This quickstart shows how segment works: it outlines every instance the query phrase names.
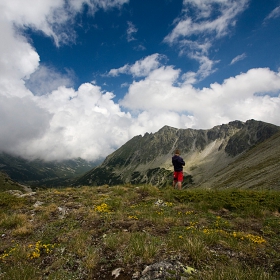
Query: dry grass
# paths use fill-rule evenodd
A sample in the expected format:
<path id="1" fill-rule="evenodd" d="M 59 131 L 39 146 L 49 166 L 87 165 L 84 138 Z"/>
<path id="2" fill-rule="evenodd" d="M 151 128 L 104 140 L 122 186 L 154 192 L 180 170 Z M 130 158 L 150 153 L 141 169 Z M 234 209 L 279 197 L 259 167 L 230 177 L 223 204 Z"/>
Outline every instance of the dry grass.
<path id="1" fill-rule="evenodd" d="M 174 258 L 186 265 L 196 268 L 199 272 L 191 278 L 208 280 L 223 279 L 280 279 L 280 216 L 279 212 L 280 192 L 236 191 L 208 191 L 204 190 L 188 191 L 176 191 L 172 189 L 159 189 L 147 185 L 137 187 L 126 185 L 113 187 L 106 186 L 95 188 L 90 187 L 38 190 L 34 196 L 21 198 L 5 193 L 0 198 L 0 232 L 1 236 L 0 251 L 0 279 L 104 279 L 111 279 L 111 271 L 119 266 L 123 268 L 123 279 L 131 279 L 133 272 L 143 270 L 146 265 L 162 260 Z"/>

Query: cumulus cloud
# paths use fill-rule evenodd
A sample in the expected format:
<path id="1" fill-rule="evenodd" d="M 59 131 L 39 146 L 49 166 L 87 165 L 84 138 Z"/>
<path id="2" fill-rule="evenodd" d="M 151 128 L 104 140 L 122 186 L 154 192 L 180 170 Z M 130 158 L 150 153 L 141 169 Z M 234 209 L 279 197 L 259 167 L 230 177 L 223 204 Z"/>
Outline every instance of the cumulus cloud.
<path id="1" fill-rule="evenodd" d="M 107 155 L 112 152 L 131 137 L 127 129 L 131 124 L 131 117 L 129 113 L 125 113 L 121 111 L 119 105 L 113 102 L 114 95 L 109 92 L 102 92 L 98 86 L 87 83 L 81 85 L 77 91 L 71 88 L 61 87 L 54 91 L 50 94 L 36 97 L 36 101 L 39 107 L 50 113 L 52 117 L 49 123 L 49 129 L 40 137 L 30 140 L 28 144 L 21 147 L 25 157 L 37 158 L 39 154 L 44 159 L 50 160 L 81 157 L 88 160 L 98 159 Z"/>
<path id="2" fill-rule="evenodd" d="M 85 1 L 70 1 L 65 6 L 65 1 L 59 0 L 38 1 L 30 0 L 25 1 L 24 5 L 18 0 L 12 1 L 0 1 L 0 33 L 1 37 L 0 54 L 0 152 L 9 152 L 29 158 L 39 158 L 49 160 L 59 160 L 80 157 L 90 160 L 94 160 L 100 157 L 104 157 L 130 138 L 129 130 L 130 114 L 121 112 L 118 105 L 111 100 L 115 97 L 112 93 L 104 92 L 97 86 L 90 84 L 82 84 L 77 91 L 70 87 L 72 83 L 70 78 L 74 78 L 71 72 L 64 75 L 59 73 L 54 69 L 45 65 L 40 65 L 40 57 L 27 39 L 23 36 L 21 31 L 26 28 L 40 31 L 53 38 L 57 46 L 61 43 L 65 43 L 72 35 L 67 26 L 71 19 L 82 7 L 84 3 L 88 4 L 92 10 L 100 8 L 107 9 L 121 6 L 129 0 L 101 1 L 97 0 Z"/>
<path id="3" fill-rule="evenodd" d="M 39 108 L 35 102 L 29 96 L 21 97 L 7 97 L 0 94 L 0 117 L 1 121 L 0 130 L 0 151 L 11 153 L 18 153 L 22 144 L 27 146 L 30 140 L 37 139 L 45 133 L 49 128 L 49 123 L 51 116 L 48 112 Z"/>
<path id="4" fill-rule="evenodd" d="M 227 35 L 230 31 L 230 27 L 234 26 L 238 15 L 245 10 L 248 4 L 248 0 L 235 1 L 231 0 L 219 1 L 221 0 L 200 0 L 196 1 L 190 0 L 184 0 L 182 15 L 174 21 L 175 28 L 164 38 L 164 42 L 172 45 L 176 45 L 179 47 L 181 56 L 185 54 L 189 57 L 199 62 L 200 66 L 198 72 L 187 73 L 186 77 L 192 77 L 185 82 L 190 83 L 194 83 L 203 79 L 215 71 L 212 67 L 218 62 L 212 60 L 209 56 L 209 51 L 213 44 L 213 41 Z"/>
<path id="5" fill-rule="evenodd" d="M 5 19 L 16 24 L 17 27 L 22 28 L 30 27 L 36 30 L 43 32 L 44 34 L 53 38 L 56 45 L 64 44 L 70 42 L 75 41 L 76 35 L 72 27 L 73 20 L 76 14 L 82 10 L 85 4 L 87 5 L 90 13 L 94 14 L 97 10 L 102 9 L 107 10 L 115 7 L 119 8 L 124 4 L 129 2 L 129 0 L 72 0 L 68 1 L 62 0 L 25 0 L 24 5 L 21 0 L 6 1 L 2 0 L 1 7 Z"/>
<path id="6" fill-rule="evenodd" d="M 240 55 L 239 55 L 232 59 L 232 60 L 230 64 L 231 65 L 235 64 L 237 62 L 246 58 L 246 54 L 244 53 Z"/>
<path id="7" fill-rule="evenodd" d="M 1 37 L 0 52 L 1 57 L 0 60 L 0 89 L 3 94 L 7 95 L 11 94 L 19 96 L 23 96 L 32 94 L 25 89 L 22 79 L 27 77 L 36 70 L 39 65 L 39 56 L 32 46 L 28 43 L 26 39 L 14 29 L 12 24 L 5 20 L 3 16 L 4 12 L 0 10 L 0 33 Z"/>
<path id="8" fill-rule="evenodd" d="M 64 8 L 64 0 L 50 0 L 46 1 L 44 0 L 40 0 L 36 1 L 30 0 L 25 1 L 24 4 L 19 0 L 15 0 L 11 1 L 2 1 L 1 5 L 4 12 L 4 18 L 13 23 L 19 28 L 23 28 L 30 27 L 37 30 L 41 31 L 48 36 L 52 37 L 58 46 L 61 42 L 66 42 L 70 40 L 73 35 L 72 33 L 68 33 L 64 31 L 70 18 L 68 12 Z"/>
<path id="9" fill-rule="evenodd" d="M 73 82 L 75 78 L 73 71 L 65 69 L 67 73 L 63 74 L 59 72 L 54 68 L 49 66 L 44 65 L 40 65 L 40 66 L 36 71 L 32 73 L 28 79 L 26 79 L 26 87 L 35 95 L 42 95 L 50 93 L 54 90 L 61 86 L 69 87 L 73 86 Z"/>
<path id="10" fill-rule="evenodd" d="M 90 160 L 105 156 L 112 152 L 135 135 L 156 131 L 165 125 L 183 128 L 209 128 L 219 123 L 226 123 L 234 119 L 245 120 L 252 118 L 279 124 L 280 110 L 280 74 L 265 68 L 254 69 L 226 80 L 221 84 L 216 83 L 207 88 L 197 89 L 190 85 L 175 86 L 181 71 L 170 66 L 162 66 L 149 73 L 147 77 L 130 85 L 128 92 L 120 104 L 114 102 L 112 93 L 102 91 L 99 86 L 88 83 L 82 84 L 76 92 L 73 88 L 60 87 L 49 95 L 37 96 L 24 102 L 19 97 L 16 101 L 10 100 L 11 107 L 5 106 L 1 118 L 8 118 L 6 112 L 16 108 L 22 108 L 15 120 L 8 120 L 4 122 L 16 127 L 20 124 L 23 128 L 14 134 L 8 133 L 8 125 L 5 131 L 3 127 L 0 135 L 10 135 L 11 139 L 22 139 L 12 144 L 19 149 L 22 156 L 33 158 L 41 158 L 50 160 L 81 157 Z M 134 114 L 126 113 L 121 109 L 121 104 Z M 9 139 L 0 139 L 9 146 Z M 269 96 L 270 92 L 279 93 L 274 97 Z M 7 104 L 6 100 L 0 104 Z M 24 127 L 25 119 L 28 123 Z"/>
<path id="11" fill-rule="evenodd" d="M 124 0 L 106 0 L 68 1 L 68 7 L 63 0 L 33 1 L 29 0 L 21 8 L 19 0 L 7 1 L 0 1 L 0 31 L 2 40 L 0 46 L 0 151 L 10 152 L 32 159 L 39 158 L 47 160 L 57 160 L 81 157 L 88 160 L 94 160 L 105 157 L 134 136 L 148 132 L 155 132 L 165 125 L 181 128 L 207 128 L 236 119 L 245 120 L 253 118 L 280 125 L 280 73 L 266 68 L 257 68 L 227 79 L 222 84 L 214 83 L 209 88 L 196 89 L 190 81 L 195 81 L 198 73 L 202 77 L 213 70 L 215 62 L 208 57 L 208 49 L 212 46 L 208 40 L 195 43 L 189 36 L 182 24 L 182 34 L 174 32 L 174 41 L 180 41 L 182 54 L 186 52 L 183 45 L 187 45 L 192 51 L 189 55 L 201 63 L 197 73 L 191 72 L 185 73 L 171 65 L 162 65 L 161 60 L 165 58 L 157 53 L 145 57 L 138 61 L 110 71 L 109 75 L 129 74 L 139 79 L 128 86 L 128 91 L 120 103 L 115 103 L 113 93 L 105 91 L 95 83 L 84 83 L 77 89 L 72 88 L 71 73 L 61 74 L 51 67 L 40 64 L 39 54 L 20 32 L 21 28 L 29 27 L 41 31 L 55 39 L 57 45 L 67 39 L 68 33 L 64 36 L 64 24 L 71 21 L 71 16 L 83 9 L 83 3 L 87 3 L 93 12 L 97 9 L 107 9 L 120 6 L 128 2 Z M 185 8 L 189 5 L 198 10 L 196 22 L 192 18 L 190 24 L 192 35 L 199 34 L 198 24 L 212 23 L 209 16 L 212 11 L 210 4 L 222 5 L 225 1 L 191 1 L 184 0 Z M 199 29 L 214 32 L 218 36 L 225 33 L 228 28 L 216 27 L 205 29 L 202 25 Z M 220 19 L 228 24 L 234 24 L 234 18 L 229 16 L 230 20 Z M 220 15 L 225 17 L 226 13 L 222 8 Z M 234 6 L 234 1 L 226 1 L 230 5 Z M 56 18 L 61 11 L 61 19 Z M 197 3 L 202 3 L 199 9 Z"/>
<path id="12" fill-rule="evenodd" d="M 209 128 L 215 125 L 215 123 L 224 123 L 234 119 L 245 120 L 252 118 L 279 124 L 280 114 L 280 74 L 265 68 L 252 69 L 235 77 L 227 79 L 222 84 L 214 83 L 209 88 L 197 89 L 188 83 L 181 86 L 175 86 L 177 80 L 179 76 L 179 71 L 170 67 L 162 67 L 151 72 L 148 77 L 138 82 L 134 82 L 130 87 L 128 93 L 120 103 L 123 106 L 131 110 L 143 112 L 159 111 L 163 112 L 167 115 L 171 112 L 177 114 L 179 118 L 188 119 L 188 122 L 182 121 L 177 121 L 176 124 L 189 123 L 195 128 Z M 271 97 L 271 92 L 275 92 L 275 97 Z M 169 79 L 162 78 L 169 77 Z M 172 125 L 172 123 L 167 124 Z"/>

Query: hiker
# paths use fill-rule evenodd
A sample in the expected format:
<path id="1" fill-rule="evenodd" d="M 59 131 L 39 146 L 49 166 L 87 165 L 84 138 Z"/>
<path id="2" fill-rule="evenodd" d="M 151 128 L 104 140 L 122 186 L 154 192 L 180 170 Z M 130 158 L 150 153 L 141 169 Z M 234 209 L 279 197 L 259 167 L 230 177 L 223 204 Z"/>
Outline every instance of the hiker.
<path id="1" fill-rule="evenodd" d="M 175 189 L 177 183 L 177 187 L 180 191 L 182 189 L 183 175 L 183 166 L 185 166 L 185 162 L 184 161 L 180 155 L 180 150 L 176 149 L 174 153 L 176 154 L 172 157 L 172 163 L 174 167 L 173 180 L 173 188 Z"/>

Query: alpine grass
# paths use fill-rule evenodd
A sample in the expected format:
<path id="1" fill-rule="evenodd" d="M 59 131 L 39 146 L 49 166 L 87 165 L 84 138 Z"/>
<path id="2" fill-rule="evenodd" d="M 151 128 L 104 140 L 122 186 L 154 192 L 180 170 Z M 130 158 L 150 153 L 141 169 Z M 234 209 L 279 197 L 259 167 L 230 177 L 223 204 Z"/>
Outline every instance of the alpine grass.
<path id="1" fill-rule="evenodd" d="M 111 272 L 118 267 L 123 268 L 122 274 L 129 280 L 136 271 L 141 271 L 148 265 L 159 261 L 175 259 L 188 266 L 195 268 L 197 273 L 192 275 L 190 279 L 218 280 L 227 279 L 258 279 L 262 280 L 280 279 L 280 191 L 226 190 L 175 190 L 169 187 L 160 189 L 147 185 L 133 186 L 129 184 L 121 186 L 67 188 L 38 190 L 29 196 L 20 197 L 4 191 L 0 195 L 0 279 L 111 279 Z"/>

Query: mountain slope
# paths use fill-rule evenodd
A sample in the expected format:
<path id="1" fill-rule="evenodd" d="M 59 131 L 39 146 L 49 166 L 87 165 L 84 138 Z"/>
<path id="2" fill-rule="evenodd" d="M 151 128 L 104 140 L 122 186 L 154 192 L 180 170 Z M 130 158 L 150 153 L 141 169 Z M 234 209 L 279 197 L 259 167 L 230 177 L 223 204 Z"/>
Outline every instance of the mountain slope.
<path id="1" fill-rule="evenodd" d="M 80 176 L 97 165 L 99 163 L 93 162 L 88 162 L 84 160 L 80 159 L 63 161 L 64 162 L 45 162 L 41 160 L 35 160 L 31 161 L 18 157 L 4 153 L 0 153 L 0 171 L 4 172 L 9 175 L 12 180 L 25 184 L 33 186 L 56 186 L 65 184 L 69 184 L 69 180 L 78 176 Z"/>
<path id="2" fill-rule="evenodd" d="M 247 152 L 239 157 L 233 162 L 223 169 L 221 170 L 208 180 L 201 183 L 201 186 L 215 188 L 243 188 L 241 189 L 256 188 L 271 189 L 280 190 L 280 131 L 267 140 L 253 147 Z"/>
<path id="3" fill-rule="evenodd" d="M 0 172 L 0 193 L 4 191 L 13 190 L 18 190 L 22 192 L 24 192 L 26 191 L 26 187 L 21 185 L 16 182 L 15 182 L 6 174 L 2 172 Z"/>
<path id="4" fill-rule="evenodd" d="M 185 176 L 184 185 L 188 185 L 197 186 L 213 177 L 217 172 L 236 160 L 239 156 L 247 151 L 253 146 L 258 144 L 269 138 L 280 130 L 280 127 L 270 124 L 254 120 L 250 120 L 246 122 L 236 121 L 214 127 L 208 130 L 178 129 L 166 126 L 153 134 L 146 133 L 144 136 L 136 136 L 106 158 L 104 162 L 77 180 L 75 184 L 88 185 L 100 185 L 107 184 L 111 185 L 127 183 L 139 184 L 140 183 L 150 183 L 159 186 L 170 185 L 172 180 L 172 170 L 171 157 L 175 149 L 179 148 L 186 163 L 184 170 L 186 172 Z"/>

